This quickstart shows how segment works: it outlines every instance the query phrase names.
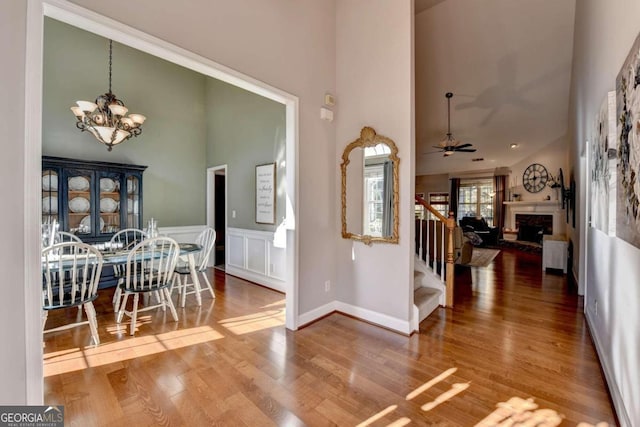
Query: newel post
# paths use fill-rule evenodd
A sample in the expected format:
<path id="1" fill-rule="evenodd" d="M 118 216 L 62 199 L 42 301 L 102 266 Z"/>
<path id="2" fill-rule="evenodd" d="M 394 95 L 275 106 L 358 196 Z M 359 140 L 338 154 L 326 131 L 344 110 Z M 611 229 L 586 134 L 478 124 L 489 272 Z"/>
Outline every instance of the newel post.
<path id="1" fill-rule="evenodd" d="M 453 212 L 449 212 L 449 216 L 447 219 L 446 224 L 448 231 L 446 266 L 446 307 L 453 307 L 454 295 L 454 236 L 455 220 Z"/>

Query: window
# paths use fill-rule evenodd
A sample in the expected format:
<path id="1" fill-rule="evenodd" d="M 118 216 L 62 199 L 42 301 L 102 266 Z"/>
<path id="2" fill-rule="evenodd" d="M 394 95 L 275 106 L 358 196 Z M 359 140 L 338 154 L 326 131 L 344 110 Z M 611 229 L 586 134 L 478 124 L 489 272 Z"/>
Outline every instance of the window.
<path id="1" fill-rule="evenodd" d="M 375 165 L 366 165 L 364 171 L 364 193 L 365 197 L 364 212 L 364 227 L 363 234 L 372 236 L 381 237 L 383 229 L 383 214 L 384 192 L 384 171 L 382 163 Z"/>
<path id="2" fill-rule="evenodd" d="M 466 216 L 481 217 L 485 219 L 490 226 L 493 226 L 493 198 L 495 194 L 494 183 L 492 178 L 480 179 L 461 180 L 459 189 L 458 208 L 457 220 Z"/>
<path id="3" fill-rule="evenodd" d="M 429 193 L 428 203 L 441 214 L 447 219 L 449 215 L 449 193 Z"/>
<path id="4" fill-rule="evenodd" d="M 449 193 L 437 192 L 432 193 L 428 193 L 428 197 L 425 198 L 424 193 L 419 193 L 415 194 L 422 198 L 436 210 L 446 218 L 448 218 L 449 213 Z M 419 219 L 428 219 L 425 217 L 429 216 L 432 217 L 433 215 L 427 212 L 425 208 L 420 204 L 416 202 L 415 205 L 415 217 Z"/>
<path id="5" fill-rule="evenodd" d="M 418 219 L 425 219 L 424 214 L 425 216 L 425 210 L 424 206 L 416 201 L 415 204 L 415 218 Z M 416 196 L 418 196 L 423 199 L 425 199 L 425 194 L 423 193 L 416 193 Z M 428 200 L 424 200 L 427 202 L 428 204 Z"/>

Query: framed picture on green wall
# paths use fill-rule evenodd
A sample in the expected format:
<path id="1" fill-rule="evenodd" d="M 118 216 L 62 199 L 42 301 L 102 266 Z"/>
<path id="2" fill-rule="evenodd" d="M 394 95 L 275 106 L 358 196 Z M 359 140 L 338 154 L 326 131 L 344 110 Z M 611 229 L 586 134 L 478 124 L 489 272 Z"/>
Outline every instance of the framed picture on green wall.
<path id="1" fill-rule="evenodd" d="M 265 224 L 275 224 L 275 181 L 276 167 L 275 163 L 270 163 L 268 164 L 260 165 L 256 166 L 256 223 Z"/>

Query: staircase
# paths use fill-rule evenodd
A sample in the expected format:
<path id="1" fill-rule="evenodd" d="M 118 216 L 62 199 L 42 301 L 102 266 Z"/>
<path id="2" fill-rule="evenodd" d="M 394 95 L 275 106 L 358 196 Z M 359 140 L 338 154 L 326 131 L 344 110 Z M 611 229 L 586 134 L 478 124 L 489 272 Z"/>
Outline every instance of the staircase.
<path id="1" fill-rule="evenodd" d="M 424 219 L 416 219 L 416 245 L 414 267 L 414 305 L 413 310 L 414 330 L 418 330 L 419 323 L 427 317 L 439 306 L 452 307 L 453 303 L 453 271 L 454 265 L 452 232 L 455 222 L 452 216 L 447 219 L 421 198 L 416 196 L 416 201 L 424 206 L 426 214 Z"/>

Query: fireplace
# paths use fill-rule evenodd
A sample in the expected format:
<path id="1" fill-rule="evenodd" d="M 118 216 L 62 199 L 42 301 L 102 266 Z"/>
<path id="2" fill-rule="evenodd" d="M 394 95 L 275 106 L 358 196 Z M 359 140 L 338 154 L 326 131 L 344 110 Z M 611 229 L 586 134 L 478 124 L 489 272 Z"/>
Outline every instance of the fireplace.
<path id="1" fill-rule="evenodd" d="M 553 215 L 547 214 L 531 214 L 519 213 L 515 215 L 515 225 L 518 232 L 518 240 L 541 243 L 543 235 L 549 235 L 553 234 Z"/>
<path id="2" fill-rule="evenodd" d="M 530 227 L 542 227 L 542 234 L 535 234 L 539 239 L 544 234 L 565 234 L 565 213 L 560 203 L 556 201 L 545 201 L 526 200 L 528 201 L 508 202 L 503 202 L 506 208 L 505 221 L 505 232 L 515 233 L 519 228 L 521 220 L 525 228 Z"/>

